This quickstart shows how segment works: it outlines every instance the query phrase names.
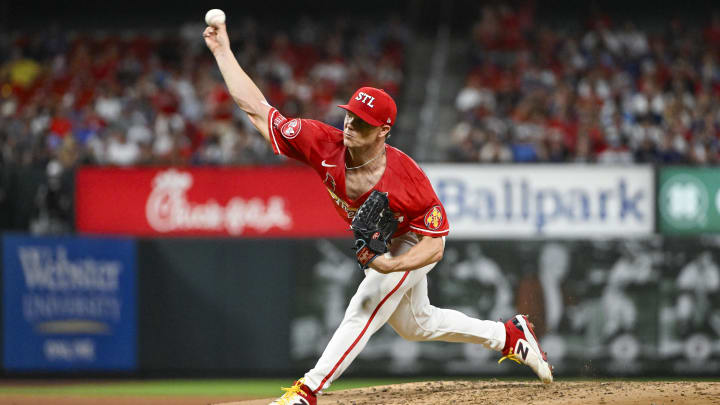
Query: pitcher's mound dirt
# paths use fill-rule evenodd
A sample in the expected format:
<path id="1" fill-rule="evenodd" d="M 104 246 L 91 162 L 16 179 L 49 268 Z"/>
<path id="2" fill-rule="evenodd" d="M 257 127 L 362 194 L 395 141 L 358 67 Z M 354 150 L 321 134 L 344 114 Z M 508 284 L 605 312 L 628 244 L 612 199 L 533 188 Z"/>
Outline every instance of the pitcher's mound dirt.
<path id="1" fill-rule="evenodd" d="M 464 381 L 437 381 L 372 387 L 327 393 L 318 397 L 318 405 L 379 405 L 410 404 L 414 405 L 447 404 L 543 405 L 557 404 L 568 405 L 604 404 L 623 405 L 651 405 L 720 404 L 720 383 L 712 382 L 591 382 L 557 382 L 547 385 L 538 382 Z M 267 405 L 274 399 L 263 399 L 238 402 L 223 403 L 220 405 Z"/>

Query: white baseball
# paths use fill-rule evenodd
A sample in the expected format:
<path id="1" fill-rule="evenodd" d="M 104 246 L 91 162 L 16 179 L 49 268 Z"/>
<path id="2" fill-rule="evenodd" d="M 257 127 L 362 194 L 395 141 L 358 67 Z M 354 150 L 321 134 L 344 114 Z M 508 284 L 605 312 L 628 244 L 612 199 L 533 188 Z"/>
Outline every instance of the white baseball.
<path id="1" fill-rule="evenodd" d="M 226 19 L 225 13 L 219 9 L 211 9 L 206 13 L 205 18 L 206 25 L 215 27 L 219 24 L 224 24 Z"/>

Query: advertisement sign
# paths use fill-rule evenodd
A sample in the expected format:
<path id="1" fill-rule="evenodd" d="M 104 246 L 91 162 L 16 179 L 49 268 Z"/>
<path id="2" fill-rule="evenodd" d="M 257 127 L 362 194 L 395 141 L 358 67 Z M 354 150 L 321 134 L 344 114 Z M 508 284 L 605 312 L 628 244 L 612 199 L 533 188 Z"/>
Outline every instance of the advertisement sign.
<path id="1" fill-rule="evenodd" d="M 10 371 L 50 371 L 99 370 L 112 371 L 135 370 L 137 363 L 135 244 L 132 240 L 115 238 L 45 237 L 5 235 L 3 239 L 3 293 L 4 369 Z"/>
<path id="2" fill-rule="evenodd" d="M 80 168 L 76 178 L 76 229 L 81 232 L 121 234 L 144 236 L 220 236 L 279 237 L 348 236 L 348 226 L 337 216 L 325 188 L 311 169 L 298 167 L 226 168 L 205 167 L 201 168 L 164 169 L 150 168 Z"/>
<path id="3" fill-rule="evenodd" d="M 447 241 L 444 257 L 428 275 L 428 290 L 431 306 L 456 310 L 480 320 L 506 320 L 517 314 L 528 314 L 541 345 L 558 376 L 569 375 L 604 376 L 661 374 L 718 376 L 720 372 L 720 238 L 683 238 L 652 237 L 636 239 L 593 240 L 561 240 Z M 304 249 L 312 258 L 296 268 L 296 293 L 291 335 L 291 354 L 296 370 L 307 370 L 313 366 L 343 318 L 346 307 L 362 279 L 347 241 L 319 241 Z M 370 375 L 376 373 L 435 375 L 445 374 L 458 375 L 481 374 L 494 376 L 516 374 L 534 378 L 530 369 L 508 362 L 498 365 L 499 353 L 474 343 L 418 342 L 405 340 L 391 328 L 385 327 L 376 332 L 349 369 L 348 374 Z"/>
<path id="4" fill-rule="evenodd" d="M 634 237 L 650 235 L 654 231 L 655 217 L 653 169 L 649 166 L 612 167 L 579 165 L 534 165 L 530 166 L 512 165 L 483 166 L 475 165 L 423 165 L 425 170 L 446 210 L 450 225 L 450 238 L 517 238 L 540 237 L 579 237 L 583 238 Z"/>
<path id="5" fill-rule="evenodd" d="M 659 178 L 658 208 L 659 214 L 659 228 L 662 233 L 677 234 L 720 233 L 720 168 L 694 168 L 669 167 L 660 169 Z"/>

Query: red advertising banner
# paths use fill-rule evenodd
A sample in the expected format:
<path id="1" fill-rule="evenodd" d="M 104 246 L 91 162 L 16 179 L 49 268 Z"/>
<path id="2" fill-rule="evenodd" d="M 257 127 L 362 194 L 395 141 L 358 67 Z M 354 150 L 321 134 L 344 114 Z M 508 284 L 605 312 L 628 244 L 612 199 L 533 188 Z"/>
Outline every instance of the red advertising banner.
<path id="1" fill-rule="evenodd" d="M 115 168 L 85 167 L 76 171 L 76 228 L 79 232 L 144 236 L 219 236 L 242 237 L 350 237 L 349 226 L 339 218 L 325 189 L 312 169 L 302 167 L 194 168 Z"/>

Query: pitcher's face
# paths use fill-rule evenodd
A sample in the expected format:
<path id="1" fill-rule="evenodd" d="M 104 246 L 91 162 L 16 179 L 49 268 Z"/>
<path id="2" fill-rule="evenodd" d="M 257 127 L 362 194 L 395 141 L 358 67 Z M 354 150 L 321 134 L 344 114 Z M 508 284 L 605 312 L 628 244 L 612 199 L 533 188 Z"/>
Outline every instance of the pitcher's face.
<path id="1" fill-rule="evenodd" d="M 390 128 L 390 125 L 377 126 L 373 126 L 368 123 L 350 111 L 346 111 L 344 122 L 343 135 L 343 141 L 345 146 L 350 147 L 363 147 L 377 142 L 380 137 L 384 138 Z"/>

